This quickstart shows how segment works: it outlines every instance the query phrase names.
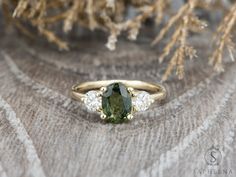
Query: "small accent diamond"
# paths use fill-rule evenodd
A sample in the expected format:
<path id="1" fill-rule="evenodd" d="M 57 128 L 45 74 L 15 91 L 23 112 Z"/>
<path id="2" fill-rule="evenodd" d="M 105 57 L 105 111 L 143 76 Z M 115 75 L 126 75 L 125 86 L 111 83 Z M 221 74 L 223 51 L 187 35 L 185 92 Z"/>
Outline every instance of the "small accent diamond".
<path id="1" fill-rule="evenodd" d="M 132 103 L 136 111 L 144 111 L 148 109 L 151 104 L 152 104 L 154 100 L 152 99 L 150 94 L 144 91 L 140 91 L 137 95 L 137 96 L 133 98 Z"/>
<path id="2" fill-rule="evenodd" d="M 84 102 L 88 110 L 95 112 L 96 111 L 100 108 L 101 108 L 101 97 L 97 94 L 100 92 L 96 91 L 89 91 L 85 94 L 84 101 Z"/>

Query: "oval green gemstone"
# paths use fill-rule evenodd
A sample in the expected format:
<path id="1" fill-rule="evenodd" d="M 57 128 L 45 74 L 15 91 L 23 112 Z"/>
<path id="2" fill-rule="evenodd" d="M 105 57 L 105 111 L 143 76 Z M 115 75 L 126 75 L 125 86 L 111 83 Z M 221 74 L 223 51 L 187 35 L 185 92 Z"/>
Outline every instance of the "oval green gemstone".
<path id="1" fill-rule="evenodd" d="M 107 118 L 106 120 L 109 122 L 116 123 L 121 123 L 127 120 L 128 113 L 129 114 L 131 114 L 132 109 L 132 105 L 131 96 L 127 89 L 125 85 L 121 83 L 114 83 L 109 85 L 108 84 L 106 92 L 103 93 L 102 98 L 102 109 Z"/>

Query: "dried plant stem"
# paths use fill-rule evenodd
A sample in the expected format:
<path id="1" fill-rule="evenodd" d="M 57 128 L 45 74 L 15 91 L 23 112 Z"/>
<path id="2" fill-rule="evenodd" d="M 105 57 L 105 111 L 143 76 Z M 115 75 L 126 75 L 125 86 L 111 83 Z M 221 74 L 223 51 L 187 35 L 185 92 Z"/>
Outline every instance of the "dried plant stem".
<path id="1" fill-rule="evenodd" d="M 184 3 L 175 14 L 169 17 L 171 8 L 169 8 L 172 0 L 98 0 L 55 0 L 51 1 L 47 0 L 2 0 L 3 4 L 2 7 L 4 15 L 8 22 L 12 24 L 24 34 L 30 37 L 35 37 L 30 32 L 29 26 L 35 27 L 39 33 L 52 43 L 56 44 L 61 50 L 69 50 L 68 43 L 62 40 L 56 33 L 58 25 L 62 24 L 62 31 L 67 34 L 74 28 L 84 27 L 92 30 L 97 29 L 105 31 L 109 33 L 108 40 L 106 44 L 107 48 L 115 51 L 118 38 L 124 31 L 129 40 L 136 40 L 142 26 L 147 19 L 152 19 L 157 25 L 162 22 L 164 17 L 170 18 L 152 42 L 152 46 L 161 42 L 167 36 L 167 42 L 159 58 L 160 63 L 167 59 L 169 63 L 162 79 L 164 81 L 170 76 L 173 70 L 176 70 L 176 74 L 180 80 L 184 77 L 184 72 L 185 58 L 192 58 L 196 56 L 196 51 L 193 47 L 188 45 L 189 32 L 200 32 L 206 27 L 206 23 L 198 18 L 196 14 L 196 9 L 203 8 L 208 11 L 216 9 L 221 9 L 226 15 L 217 29 L 216 42 L 216 48 L 209 61 L 213 65 L 215 70 L 219 71 L 223 71 L 222 59 L 225 48 L 229 53 L 233 61 L 234 57 L 235 46 L 232 39 L 232 35 L 236 21 L 236 2 L 231 1 L 232 5 L 230 9 L 220 0 L 209 1 L 203 0 L 189 0 Z M 133 12 L 131 16 L 127 15 L 131 8 Z"/>
<path id="2" fill-rule="evenodd" d="M 183 24 L 181 25 L 180 26 L 176 32 L 176 35 L 174 40 L 172 41 L 176 41 L 179 40 L 179 48 L 177 48 L 162 78 L 162 81 L 164 81 L 168 78 L 172 71 L 175 66 L 177 67 L 176 73 L 179 79 L 182 79 L 184 76 L 184 61 L 185 51 L 187 47 L 186 40 L 188 31 L 187 28 L 188 22 L 188 18 L 186 15 L 183 20 Z"/>
<path id="3" fill-rule="evenodd" d="M 50 31 L 45 29 L 46 28 L 41 28 L 40 31 L 41 34 L 45 36 L 46 36 L 46 37 L 49 41 L 50 42 L 57 44 L 60 50 L 69 50 L 68 44 L 66 42 L 62 41 L 57 37 L 56 38 L 55 34 Z"/>
<path id="4" fill-rule="evenodd" d="M 163 52 L 160 56 L 159 58 L 159 62 L 162 63 L 165 57 L 169 55 L 171 50 L 175 45 L 178 40 L 179 37 L 181 33 L 181 30 L 182 26 L 179 26 L 174 33 L 171 38 L 169 42 L 168 44 L 167 42 L 167 44 L 163 50 Z"/>
<path id="5" fill-rule="evenodd" d="M 17 20 L 13 18 L 12 17 L 11 13 L 10 12 L 8 7 L 7 7 L 8 5 L 5 0 L 4 0 L 2 4 L 3 8 L 4 6 L 3 11 L 3 13 L 6 19 L 7 26 L 8 25 L 14 23 L 14 26 L 20 30 L 24 35 L 32 39 L 36 38 L 35 37 L 28 29 Z"/>
<path id="6" fill-rule="evenodd" d="M 183 79 L 184 75 L 184 63 L 185 53 L 185 49 L 187 45 L 186 41 L 188 34 L 188 16 L 185 16 L 183 19 L 183 27 L 181 31 L 180 43 L 180 47 L 177 50 L 179 54 L 178 55 L 177 65 L 177 69 L 176 73 L 179 79 Z"/>
<path id="7" fill-rule="evenodd" d="M 159 34 L 154 40 L 152 44 L 156 44 L 158 42 L 163 39 L 163 38 L 172 26 L 177 22 L 178 26 L 175 31 L 172 35 L 171 38 L 167 44 L 164 48 L 163 52 L 160 57 L 159 60 L 160 63 L 170 54 L 173 49 L 175 50 L 173 55 L 167 68 L 162 78 L 162 81 L 165 81 L 170 75 L 173 69 L 176 67 L 176 74 L 180 80 L 184 77 L 184 61 L 186 56 L 192 58 L 197 55 L 196 54 L 196 50 L 192 47 L 187 45 L 188 30 L 189 31 L 198 31 L 203 28 L 203 24 L 193 13 L 194 10 L 197 4 L 197 0 L 189 0 L 187 4 L 186 4 L 179 10 L 177 14 L 173 16 Z"/>
<path id="8" fill-rule="evenodd" d="M 168 1 L 170 0 L 157 0 L 155 4 L 155 8 L 156 14 L 155 22 L 158 24 L 161 23 L 162 20 L 164 16 L 164 12 L 165 14 L 164 9 L 165 11 L 170 2 Z"/>
<path id="9" fill-rule="evenodd" d="M 115 49 L 115 45 L 117 41 L 117 37 L 121 34 L 122 31 L 128 31 L 128 39 L 132 40 L 136 40 L 139 30 L 141 26 L 142 22 L 152 15 L 153 12 L 155 8 L 154 6 L 145 6 L 147 7 L 143 8 L 143 12 L 132 20 L 128 20 L 124 22 L 120 23 L 114 23 L 108 15 L 104 13 L 102 17 L 106 24 L 110 32 L 110 37 L 109 35 L 108 41 L 106 45 L 110 50 L 114 50 Z"/>
<path id="10" fill-rule="evenodd" d="M 62 20 L 67 17 L 68 13 L 69 12 L 63 12 L 65 13 L 55 14 L 57 15 L 41 18 L 36 20 L 32 19 L 32 21 L 34 25 L 45 24 L 50 24 L 56 22 L 54 21 L 58 21 Z"/>
<path id="11" fill-rule="evenodd" d="M 189 8 L 189 4 L 185 4 L 185 5 L 181 7 L 181 8 L 178 12 L 178 13 L 173 16 L 168 22 L 165 26 L 160 32 L 158 36 L 153 40 L 152 45 L 152 46 L 156 44 L 162 39 L 163 39 L 163 38 L 169 30 L 174 24 L 176 22 L 184 15 Z"/>
<path id="12" fill-rule="evenodd" d="M 234 60 L 233 53 L 235 49 L 234 44 L 232 41 L 231 37 L 231 33 L 236 22 L 236 2 L 232 7 L 230 11 L 225 17 L 221 24 L 220 25 L 217 30 L 217 35 L 215 39 L 217 41 L 216 44 L 216 49 L 211 56 L 209 62 L 209 64 L 214 65 L 214 69 L 219 72 L 223 72 L 224 70 L 224 68 L 222 62 L 222 58 L 224 51 L 225 48 L 227 48 L 229 52 L 232 59 L 233 60 Z"/>
<path id="13" fill-rule="evenodd" d="M 88 22 L 90 30 L 94 30 L 98 25 L 94 16 L 93 4 L 93 0 L 87 0 L 87 5 L 86 10 L 85 10 L 88 16 Z"/>
<path id="14" fill-rule="evenodd" d="M 179 55 L 178 51 L 175 51 L 175 52 L 169 63 L 165 72 L 163 76 L 162 77 L 162 82 L 166 81 L 172 71 L 175 66 L 176 66 Z"/>
<path id="15" fill-rule="evenodd" d="M 73 24 L 77 21 L 78 15 L 78 10 L 80 3 L 79 5 L 79 1 L 75 1 L 72 7 L 67 11 L 65 16 L 63 17 L 65 18 L 64 23 L 63 30 L 66 34 L 67 33 L 72 29 Z"/>
<path id="16" fill-rule="evenodd" d="M 14 11 L 12 16 L 15 17 L 20 17 L 22 14 L 26 9 L 28 5 L 29 1 L 27 0 L 20 0 L 18 3 L 18 4 Z"/>

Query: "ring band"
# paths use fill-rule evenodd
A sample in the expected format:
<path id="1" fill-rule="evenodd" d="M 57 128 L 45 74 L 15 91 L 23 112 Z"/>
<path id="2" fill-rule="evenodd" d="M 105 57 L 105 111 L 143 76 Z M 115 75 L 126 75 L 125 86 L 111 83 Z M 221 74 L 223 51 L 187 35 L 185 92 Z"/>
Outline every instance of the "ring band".
<path id="1" fill-rule="evenodd" d="M 72 89 L 71 94 L 74 99 L 84 102 L 88 110 L 100 113 L 102 119 L 106 120 L 107 122 L 120 123 L 132 119 L 135 112 L 143 111 L 147 110 L 154 101 L 158 101 L 163 100 L 166 96 L 166 89 L 160 84 L 149 83 L 141 81 L 133 80 L 104 80 L 100 81 L 85 82 L 80 84 L 73 85 Z"/>

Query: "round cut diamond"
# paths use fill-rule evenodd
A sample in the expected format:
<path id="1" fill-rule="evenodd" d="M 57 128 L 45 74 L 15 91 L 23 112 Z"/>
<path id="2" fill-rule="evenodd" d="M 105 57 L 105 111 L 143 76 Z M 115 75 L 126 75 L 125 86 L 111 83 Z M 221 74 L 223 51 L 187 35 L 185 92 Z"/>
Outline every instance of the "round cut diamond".
<path id="1" fill-rule="evenodd" d="M 89 91 L 85 94 L 84 101 L 84 102 L 88 110 L 93 111 L 97 111 L 100 107 L 101 109 L 101 98 L 98 94 L 98 91 Z"/>
<path id="2" fill-rule="evenodd" d="M 152 104 L 154 100 L 152 98 L 150 94 L 144 91 L 141 91 L 136 95 L 137 96 L 133 98 L 132 103 L 133 105 L 137 112 L 138 111 L 144 111 L 148 109 L 151 104 Z"/>

